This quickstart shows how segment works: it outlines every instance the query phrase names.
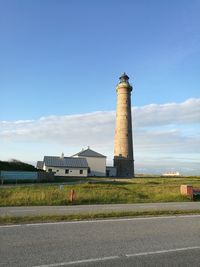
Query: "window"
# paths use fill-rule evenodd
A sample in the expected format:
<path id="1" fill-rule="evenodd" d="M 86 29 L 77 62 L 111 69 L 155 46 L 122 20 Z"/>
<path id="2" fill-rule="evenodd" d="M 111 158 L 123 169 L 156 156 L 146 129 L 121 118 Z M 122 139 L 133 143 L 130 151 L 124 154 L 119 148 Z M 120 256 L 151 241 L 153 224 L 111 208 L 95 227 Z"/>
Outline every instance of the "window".
<path id="1" fill-rule="evenodd" d="M 52 171 L 51 167 L 49 170 L 48 168 L 48 172 L 52 172 Z"/>
<path id="2" fill-rule="evenodd" d="M 66 169 L 65 172 L 65 174 L 68 174 L 69 173 L 69 169 Z"/>
<path id="3" fill-rule="evenodd" d="M 80 174 L 83 174 L 83 170 L 80 170 Z"/>

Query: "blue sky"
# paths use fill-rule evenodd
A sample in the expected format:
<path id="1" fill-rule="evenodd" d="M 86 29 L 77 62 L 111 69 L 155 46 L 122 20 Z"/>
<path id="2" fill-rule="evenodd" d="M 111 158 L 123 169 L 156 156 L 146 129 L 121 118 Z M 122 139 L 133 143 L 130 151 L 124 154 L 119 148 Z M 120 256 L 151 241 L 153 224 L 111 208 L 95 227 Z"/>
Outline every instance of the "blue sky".
<path id="1" fill-rule="evenodd" d="M 115 87 L 122 72 L 126 71 L 134 88 L 132 99 L 133 106 L 140 111 L 139 119 L 146 121 L 147 111 L 151 110 L 148 116 L 153 120 L 156 116 L 151 109 L 151 105 L 156 104 L 157 113 L 166 108 L 165 104 L 175 103 L 177 108 L 172 110 L 168 105 L 171 118 L 175 117 L 180 107 L 184 107 L 182 122 L 174 121 L 173 125 L 169 121 L 164 125 L 159 121 L 157 125 L 149 126 L 142 126 L 143 133 L 148 127 L 148 134 L 175 130 L 178 136 L 171 135 L 171 145 L 178 138 L 186 137 L 195 139 L 198 149 L 200 112 L 198 108 L 200 95 L 200 13 L 200 0 L 171 0 L 167 1 L 153 0 L 122 0 L 97 1 L 87 0 L 0 0 L 0 91 L 1 95 L 0 114 L 1 127 L 0 132 L 0 159 L 17 158 L 27 161 L 34 162 L 45 154 L 54 154 L 63 152 L 74 154 L 84 146 L 91 145 L 105 154 L 111 159 L 113 152 L 113 133 L 111 128 L 103 131 L 107 138 L 104 144 L 98 145 L 100 130 L 97 131 L 92 140 L 78 141 L 79 121 L 68 128 L 66 122 L 72 116 L 93 116 L 98 111 L 112 117 L 110 124 L 114 126 L 113 112 L 116 106 L 116 96 Z M 183 151 L 174 150 L 174 144 L 169 151 L 165 153 L 158 151 L 152 155 L 152 150 L 148 148 L 156 145 L 153 140 L 151 145 L 147 145 L 146 150 L 142 150 L 136 135 L 142 129 L 135 127 L 135 155 L 138 159 L 138 168 L 146 168 L 150 160 L 155 164 L 158 158 L 162 157 L 164 166 L 166 162 L 166 157 L 183 162 Z M 41 126 L 41 117 L 45 123 L 53 125 L 51 131 L 55 130 L 54 118 L 56 122 L 61 120 L 71 133 L 76 129 L 77 139 L 73 141 L 60 142 L 55 132 L 48 142 L 48 136 L 43 135 L 39 137 L 38 132 L 29 136 L 28 132 L 36 132 L 36 124 Z M 184 155 L 188 155 L 188 160 L 183 163 L 191 165 L 191 158 L 198 163 L 200 150 L 194 152 L 185 150 Z M 20 138 L 10 137 L 18 133 L 20 126 Z M 190 112 L 191 121 L 185 117 L 186 112 Z M 96 126 L 92 125 L 94 132 Z M 146 135 L 145 140 L 150 137 Z"/>

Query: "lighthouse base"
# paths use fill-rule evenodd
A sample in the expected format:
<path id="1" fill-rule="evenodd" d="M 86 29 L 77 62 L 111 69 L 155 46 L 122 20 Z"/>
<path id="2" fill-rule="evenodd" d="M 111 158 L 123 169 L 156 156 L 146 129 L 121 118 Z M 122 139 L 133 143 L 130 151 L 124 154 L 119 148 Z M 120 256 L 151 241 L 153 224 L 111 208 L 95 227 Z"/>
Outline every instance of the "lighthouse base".
<path id="1" fill-rule="evenodd" d="M 134 160 L 126 159 L 128 158 L 119 157 L 115 156 L 114 159 L 114 166 L 116 167 L 117 171 L 117 177 L 132 178 L 134 178 Z"/>

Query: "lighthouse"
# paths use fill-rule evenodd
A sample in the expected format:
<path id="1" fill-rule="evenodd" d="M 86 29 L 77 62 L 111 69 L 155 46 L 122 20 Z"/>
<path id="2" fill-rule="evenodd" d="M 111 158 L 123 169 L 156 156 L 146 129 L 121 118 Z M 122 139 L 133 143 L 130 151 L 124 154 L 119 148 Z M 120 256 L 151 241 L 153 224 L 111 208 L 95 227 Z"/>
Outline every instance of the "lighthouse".
<path id="1" fill-rule="evenodd" d="M 134 177 L 134 168 L 133 147 L 132 132 L 131 99 L 131 95 L 132 87 L 129 82 L 129 76 L 125 73 L 119 78 L 119 82 L 116 87 L 117 97 L 116 123 L 115 133 L 114 148 L 114 165 L 117 170 L 117 176 L 120 177 L 130 177 L 128 178 Z"/>

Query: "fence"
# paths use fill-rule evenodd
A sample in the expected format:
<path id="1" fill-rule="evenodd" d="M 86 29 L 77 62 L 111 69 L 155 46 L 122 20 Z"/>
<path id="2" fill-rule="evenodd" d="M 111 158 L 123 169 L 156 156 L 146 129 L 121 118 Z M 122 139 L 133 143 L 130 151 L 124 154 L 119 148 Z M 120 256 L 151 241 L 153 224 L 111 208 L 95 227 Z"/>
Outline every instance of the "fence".
<path id="1" fill-rule="evenodd" d="M 54 174 L 52 173 L 40 172 L 36 172 L 18 171 L 0 171 L 0 180 L 2 185 L 4 182 L 9 183 L 13 183 L 13 182 L 17 183 L 24 182 L 50 182 L 54 181 Z"/>

